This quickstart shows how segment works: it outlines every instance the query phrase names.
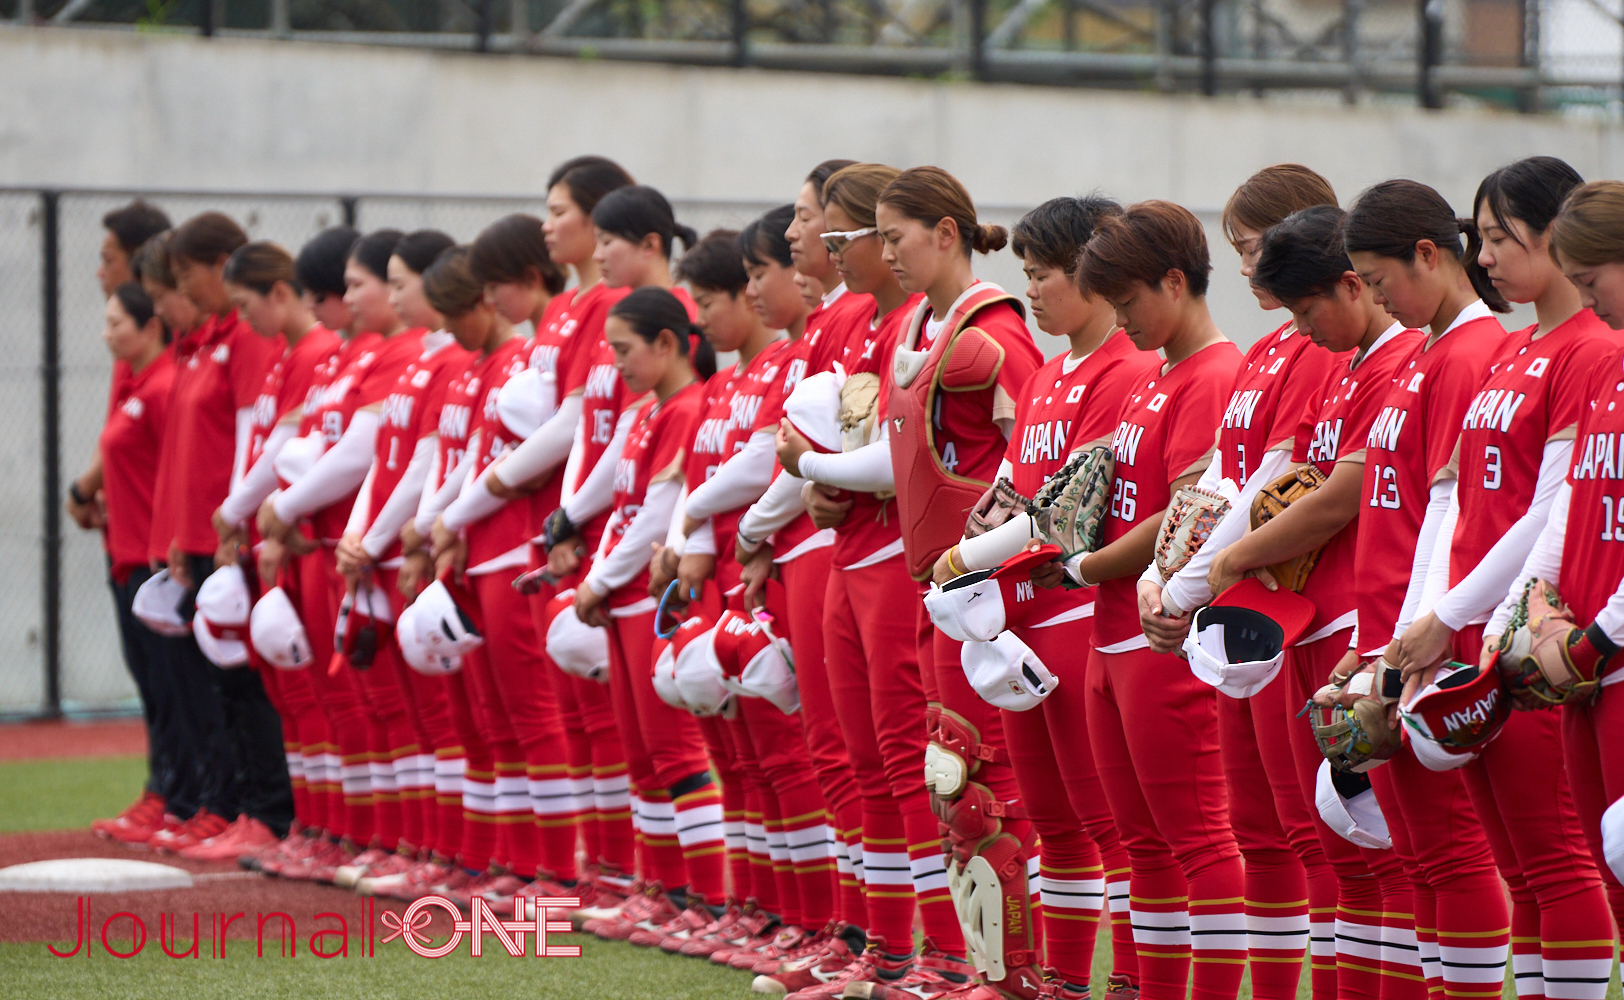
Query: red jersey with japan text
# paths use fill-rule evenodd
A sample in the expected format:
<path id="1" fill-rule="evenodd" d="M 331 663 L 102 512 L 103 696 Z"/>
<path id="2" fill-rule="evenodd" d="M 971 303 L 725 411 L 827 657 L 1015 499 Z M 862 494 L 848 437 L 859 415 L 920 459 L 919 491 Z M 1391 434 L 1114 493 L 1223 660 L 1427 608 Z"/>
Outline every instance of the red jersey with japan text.
<path id="1" fill-rule="evenodd" d="M 230 491 L 237 446 L 237 412 L 250 408 L 264 384 L 265 374 L 286 348 L 282 337 L 261 337 L 233 312 L 208 317 L 175 345 L 176 370 L 154 492 L 150 557 L 165 560 L 171 541 L 188 554 L 210 554 L 219 546 L 212 522 L 212 515 Z"/>
<path id="2" fill-rule="evenodd" d="M 1242 362 L 1241 352 L 1227 339 L 1200 350 L 1164 373 L 1155 368 L 1124 402 L 1111 442 L 1115 463 L 1111 499 L 1103 525 L 1102 545 L 1109 545 L 1146 519 L 1161 519 L 1171 499 L 1171 483 L 1204 469 L 1210 461 L 1229 389 Z M 1093 640 L 1095 647 L 1111 646 L 1142 635 L 1137 609 L 1137 577 L 1136 573 L 1099 584 Z"/>
<path id="3" fill-rule="evenodd" d="M 1284 443 L 1290 446 L 1295 440 L 1309 405 L 1323 387 L 1330 372 L 1347 361 L 1315 345 L 1307 337 L 1298 335 L 1293 324 L 1287 323 L 1254 344 L 1247 352 L 1232 389 L 1219 432 L 1218 446 L 1222 475 L 1243 488 L 1268 451 Z"/>
<path id="4" fill-rule="evenodd" d="M 421 355 L 424 330 L 419 328 L 400 332 L 388 338 L 375 334 L 361 334 L 349 341 L 340 353 L 338 371 L 332 379 L 316 387 L 312 395 L 314 404 L 305 410 L 306 433 L 319 430 L 329 450 L 341 439 L 355 413 L 363 408 L 382 403 L 393 390 L 404 370 Z M 343 499 L 309 515 L 314 537 L 334 544 L 343 534 L 357 493 L 351 493 Z"/>
<path id="5" fill-rule="evenodd" d="M 1092 353 L 1078 360 L 1065 353 L 1049 360 L 1027 381 L 1017 402 L 1015 428 L 1004 459 L 1011 464 L 1011 483 L 1020 494 L 1030 497 L 1063 466 L 1073 452 L 1083 447 L 1110 442 L 1126 398 L 1156 375 L 1161 359 L 1153 352 L 1140 352 L 1121 331 L 1113 331 Z M 1031 599 L 1040 602 L 1028 620 L 1043 623 L 1063 614 L 1069 619 L 1084 616 L 1078 609 L 1088 608 L 1091 615 L 1096 596 L 1095 589 L 1036 588 Z"/>
<path id="6" fill-rule="evenodd" d="M 315 386 L 318 371 L 323 369 L 338 352 L 343 342 L 339 335 L 319 324 L 310 330 L 274 364 L 266 376 L 264 385 L 253 403 L 247 468 L 252 468 L 263 455 L 264 444 L 275 427 L 283 418 L 300 409 Z"/>
<path id="7" fill-rule="evenodd" d="M 741 363 L 720 371 L 705 384 L 705 401 L 686 466 L 687 484 L 690 492 L 712 478 L 720 467 L 742 451 L 755 430 L 764 399 L 779 381 L 786 356 L 794 354 L 792 341 L 780 340 L 768 344 L 747 364 Z M 738 523 L 747 509 L 747 505 L 713 515 L 712 523 L 719 559 L 731 560 Z"/>
<path id="8" fill-rule="evenodd" d="M 116 388 L 98 443 L 103 462 L 103 492 L 108 516 L 103 542 L 110 559 L 112 580 L 125 583 L 131 570 L 147 564 L 152 531 L 154 488 L 175 373 L 173 348 L 165 348 L 137 374 L 126 370 L 115 383 Z"/>
<path id="9" fill-rule="evenodd" d="M 531 343 L 516 335 L 476 362 L 474 370 L 475 392 L 467 396 L 472 415 L 470 438 L 478 437 L 478 451 L 469 456 L 473 463 L 469 471 L 468 488 L 480 474 L 521 440 L 502 421 L 496 405 L 498 393 L 511 377 L 525 369 Z M 468 546 L 468 565 L 471 571 L 490 561 L 516 551 L 515 559 L 528 558 L 529 510 L 525 504 L 507 503 L 486 518 L 468 525 L 465 532 Z"/>
<path id="10" fill-rule="evenodd" d="M 382 404 L 368 504 L 368 529 L 397 488 L 410 462 L 420 438 L 437 430 L 438 410 L 430 406 L 430 397 L 436 394 L 443 398 L 444 387 L 451 377 L 468 366 L 473 355 L 460 347 L 449 334 L 441 332 L 424 336 L 422 354 L 409 363 Z M 397 538 L 382 557 L 386 561 L 401 555 Z"/>
<path id="11" fill-rule="evenodd" d="M 1422 341 L 1397 365 L 1382 405 L 1367 435 L 1357 560 L 1359 639 L 1361 652 L 1380 651 L 1390 643 L 1403 603 L 1432 484 L 1450 461 L 1459 438 L 1462 418 L 1506 334 L 1496 318 L 1484 314 L 1455 327 L 1429 345 Z"/>
<path id="12" fill-rule="evenodd" d="M 704 406 L 704 385 L 694 381 L 662 402 L 652 398 L 640 406 L 630 428 L 623 452 L 615 470 L 614 495 L 604 536 L 603 553 L 605 557 L 617 547 L 652 485 L 682 478 L 685 474 L 688 450 Z M 608 598 L 610 608 L 625 607 L 648 599 L 649 576 L 646 561 L 644 567 L 632 581 L 614 591 Z"/>
<path id="13" fill-rule="evenodd" d="M 1368 432 L 1384 402 L 1397 365 L 1408 358 L 1423 336 L 1419 330 L 1406 330 L 1396 323 L 1373 344 L 1364 357 L 1356 360 L 1352 355 L 1332 355 L 1339 360 L 1325 377 L 1294 444 L 1292 461 L 1312 464 L 1329 477 L 1337 462 L 1364 462 Z M 1357 515 L 1325 544 L 1301 594 L 1315 605 L 1316 614 L 1303 637 L 1310 637 L 1356 609 L 1355 559 L 1359 522 Z"/>
<path id="14" fill-rule="evenodd" d="M 1618 336 L 1587 308 L 1536 340 L 1537 325 L 1508 335 L 1490 362 L 1488 373 L 1466 410 L 1460 435 L 1457 498 L 1460 510 L 1452 541 L 1449 583 L 1452 587 L 1472 571 L 1498 540 L 1527 511 L 1533 499 L 1546 442 L 1573 438 L 1582 408 L 1590 401 L 1584 391 L 1595 372 L 1621 345 Z"/>
<path id="15" fill-rule="evenodd" d="M 1564 541 L 1559 590 L 1580 628 L 1586 627 L 1607 604 L 1624 579 L 1624 352 L 1619 352 L 1595 367 L 1584 396 L 1588 402 L 1581 411 L 1569 479 L 1572 490 Z"/>

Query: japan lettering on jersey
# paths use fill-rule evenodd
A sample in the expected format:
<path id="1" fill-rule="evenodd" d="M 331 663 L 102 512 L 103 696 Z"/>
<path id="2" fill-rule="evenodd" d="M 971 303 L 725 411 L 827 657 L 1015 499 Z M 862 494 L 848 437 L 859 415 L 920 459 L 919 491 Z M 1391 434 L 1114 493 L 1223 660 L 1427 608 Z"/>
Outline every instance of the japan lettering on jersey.
<path id="1" fill-rule="evenodd" d="M 479 439 L 479 450 L 469 474 L 476 477 L 518 444 L 519 440 L 502 420 L 497 405 L 500 392 L 512 376 L 525 369 L 530 346 L 527 341 L 514 336 L 476 364 L 477 393 L 470 405 L 475 419 L 471 434 Z M 467 527 L 468 558 L 471 571 L 527 542 L 530 510 L 527 504 L 509 503 Z"/>
<path id="2" fill-rule="evenodd" d="M 1536 340 L 1537 325 L 1508 336 L 1493 359 L 1484 381 L 1465 411 L 1459 448 L 1459 478 L 1457 492 L 1460 514 L 1452 540 L 1450 584 L 1458 583 L 1479 563 L 1498 539 L 1525 513 L 1534 496 L 1546 442 L 1570 438 L 1585 402 L 1584 389 L 1598 366 L 1621 346 L 1618 336 L 1586 309 Z"/>
<path id="3" fill-rule="evenodd" d="M 1389 644 L 1401 609 L 1432 484 L 1453 456 L 1465 413 L 1506 333 L 1491 315 L 1464 322 L 1428 346 L 1423 342 L 1399 363 L 1364 441 L 1366 453 L 1357 555 L 1359 641 L 1363 651 L 1378 651 Z"/>
<path id="4" fill-rule="evenodd" d="M 606 555 L 617 547 L 640 511 L 651 483 L 682 475 L 687 447 L 693 436 L 704 400 L 704 387 L 695 381 L 662 402 L 650 401 L 640 407 L 629 431 L 623 452 L 615 467 L 613 479 L 614 495 L 601 549 Z M 647 598 L 648 576 L 646 565 L 637 577 L 609 597 L 610 607 L 623 607 Z"/>
<path id="5" fill-rule="evenodd" d="M 448 386 L 445 402 L 441 408 L 437 429 L 442 456 L 442 469 L 448 471 L 460 465 L 464 459 L 472 429 L 473 411 L 473 402 L 479 394 L 480 382 L 471 367 Z"/>
<path id="6" fill-rule="evenodd" d="M 1624 576 L 1624 351 L 1595 366 L 1585 395 L 1590 401 L 1580 417 L 1569 481 L 1572 487 L 1559 584 L 1560 593 L 1581 628 L 1588 625 L 1618 589 Z"/>
<path id="7" fill-rule="evenodd" d="M 1224 477 L 1242 487 L 1268 451 L 1295 441 L 1309 406 L 1323 386 L 1328 373 L 1346 362 L 1301 336 L 1289 322 L 1253 344 L 1236 376 L 1219 432 L 1218 448 Z"/>
<path id="8" fill-rule="evenodd" d="M 470 364 L 471 356 L 445 334 L 439 334 L 446 340 L 431 347 L 426 346 L 423 355 L 409 364 L 381 405 L 379 430 L 376 440 L 371 499 L 368 508 L 373 518 L 379 514 L 404 475 L 421 437 L 435 429 L 428 421 L 437 420 L 438 414 L 430 414 L 430 397 L 436 389 L 444 392 L 444 383 Z"/>

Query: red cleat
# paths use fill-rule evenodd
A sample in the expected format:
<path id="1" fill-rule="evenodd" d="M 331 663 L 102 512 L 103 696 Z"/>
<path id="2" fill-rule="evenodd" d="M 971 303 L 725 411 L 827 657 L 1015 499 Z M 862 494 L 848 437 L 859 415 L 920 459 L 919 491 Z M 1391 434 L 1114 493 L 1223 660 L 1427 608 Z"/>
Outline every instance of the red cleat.
<path id="1" fill-rule="evenodd" d="M 224 832 L 190 847 L 183 848 L 178 852 L 182 857 L 202 861 L 235 861 L 246 853 L 265 848 L 279 842 L 271 830 L 258 820 L 243 814 Z"/>
<path id="2" fill-rule="evenodd" d="M 322 840 L 312 852 L 299 861 L 283 866 L 279 873 L 282 878 L 298 881 L 312 881 L 327 884 L 333 883 L 337 868 L 349 862 L 352 856 L 348 850 L 339 843 Z"/>
<path id="3" fill-rule="evenodd" d="M 165 853 L 177 853 L 183 848 L 192 846 L 225 831 L 228 825 L 227 821 L 205 809 L 201 809 L 173 831 L 166 829 L 155 832 L 147 843 L 152 849 Z"/>
<path id="4" fill-rule="evenodd" d="M 124 827 L 146 828 L 150 832 L 158 829 L 163 817 L 166 803 L 163 798 L 149 791 L 143 791 L 142 795 L 116 817 L 95 820 L 92 824 L 92 829 L 97 835 L 110 839 L 120 839 L 113 836 L 114 830 Z"/>
<path id="5" fill-rule="evenodd" d="M 353 888 L 360 879 L 368 874 L 373 866 L 384 862 L 394 856 L 394 852 L 384 850 L 378 847 L 370 847 L 357 855 L 346 864 L 339 866 L 334 872 L 334 885 L 345 888 Z"/>
<path id="6" fill-rule="evenodd" d="M 828 984 L 859 959 L 844 937 L 834 936 L 824 940 L 816 951 L 803 957 L 786 961 L 774 972 L 757 976 L 752 985 L 752 992 L 767 994 L 791 994 Z"/>

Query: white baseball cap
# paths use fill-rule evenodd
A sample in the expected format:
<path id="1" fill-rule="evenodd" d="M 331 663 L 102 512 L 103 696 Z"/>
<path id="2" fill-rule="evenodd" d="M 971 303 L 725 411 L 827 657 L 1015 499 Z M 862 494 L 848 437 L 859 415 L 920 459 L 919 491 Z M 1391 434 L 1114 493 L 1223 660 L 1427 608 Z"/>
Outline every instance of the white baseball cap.
<path id="1" fill-rule="evenodd" d="M 803 377 L 785 401 L 784 411 L 791 424 L 821 451 L 832 453 L 842 452 L 843 446 L 839 415 L 841 403 L 840 392 L 845 380 L 843 376 L 830 370 Z"/>
<path id="2" fill-rule="evenodd" d="M 543 638 L 547 654 L 563 672 L 603 684 L 609 681 L 609 647 L 606 629 L 586 624 L 574 611 L 573 602 L 575 592 L 573 588 L 557 593 L 548 603 L 543 613 L 545 632 Z"/>
<path id="3" fill-rule="evenodd" d="M 534 368 L 526 368 L 508 379 L 497 394 L 496 409 L 501 422 L 512 434 L 521 439 L 529 437 L 557 411 L 557 380 L 553 373 Z"/>
<path id="4" fill-rule="evenodd" d="M 250 613 L 250 640 L 256 652 L 268 662 L 281 669 L 304 669 L 313 662 L 312 648 L 306 631 L 289 597 L 282 588 L 276 587 L 262 594 Z"/>
<path id="5" fill-rule="evenodd" d="M 326 441 L 319 431 L 287 441 L 273 458 L 272 469 L 282 482 L 290 485 L 298 480 L 311 469 L 326 449 Z"/>
<path id="6" fill-rule="evenodd" d="M 395 636 L 403 658 L 412 669 L 424 675 L 436 676 L 454 673 L 462 668 L 461 656 L 445 656 L 429 651 L 420 639 L 418 633 L 418 605 L 414 603 L 405 607 L 398 618 Z"/>
<path id="7" fill-rule="evenodd" d="M 1309 600 L 1285 590 L 1269 591 L 1259 580 L 1247 577 L 1218 596 L 1211 604 L 1197 610 L 1182 647 L 1195 677 L 1236 699 L 1249 698 L 1263 690 L 1279 674 L 1285 648 L 1297 640 L 1312 620 L 1316 610 Z"/>
<path id="8" fill-rule="evenodd" d="M 722 714 L 734 694 L 723 685 L 720 667 L 716 661 L 712 645 L 715 635 L 715 626 L 707 619 L 695 616 L 682 623 L 670 641 L 669 651 L 673 657 L 671 675 L 683 705 L 696 716 L 713 716 Z"/>
<path id="9" fill-rule="evenodd" d="M 997 707 L 1012 711 L 1026 711 L 1038 705 L 1058 686 L 1059 680 L 1042 662 L 1031 648 L 1012 632 L 1005 631 L 990 641 L 968 641 L 961 645 L 961 664 L 969 682 L 983 700 Z"/>
<path id="10" fill-rule="evenodd" d="M 443 581 L 436 580 L 421 592 L 414 603 L 419 606 L 416 618 L 418 639 L 430 652 L 443 656 L 461 656 L 481 646 L 485 641 L 471 619 L 456 603 Z"/>
<path id="11" fill-rule="evenodd" d="M 1601 824 L 1604 858 L 1608 866 L 1616 877 L 1624 878 L 1624 798 L 1621 798 L 1610 805 L 1602 817 Z"/>
<path id="12" fill-rule="evenodd" d="M 248 638 L 251 600 L 243 570 L 233 564 L 218 569 L 205 580 L 198 591 L 192 629 L 201 650 L 210 661 L 223 668 L 243 666 L 248 660 L 248 648 L 244 641 Z"/>
<path id="13" fill-rule="evenodd" d="M 1423 765 L 1434 771 L 1453 770 L 1478 758 L 1483 749 L 1499 735 L 1511 715 L 1512 703 L 1496 670 L 1481 671 L 1475 664 L 1442 667 L 1430 683 L 1399 709 L 1411 749 Z"/>
<path id="14" fill-rule="evenodd" d="M 1321 762 L 1316 779 L 1316 804 L 1322 820 L 1334 831 L 1347 840 L 1359 846 L 1374 849 L 1389 849 L 1392 845 L 1388 827 L 1367 775 L 1333 770 L 1328 760 Z"/>
<path id="15" fill-rule="evenodd" d="M 728 690 L 743 696 L 764 698 L 788 715 L 799 711 L 800 703 L 789 643 L 778 640 L 772 630 L 772 617 L 764 612 L 753 615 L 730 608 L 718 621 L 712 643 L 712 655 L 718 665 L 722 685 Z"/>
<path id="16" fill-rule="evenodd" d="M 934 624 L 949 637 L 961 642 L 975 641 L 990 642 L 1007 628 L 1025 623 L 1027 609 L 1035 606 L 1037 593 L 1030 577 L 1032 569 L 1061 555 L 1059 546 L 1043 545 L 1034 550 L 1024 550 L 992 569 L 964 574 L 940 586 L 933 584 L 923 600 Z"/>
<path id="17" fill-rule="evenodd" d="M 171 578 L 168 569 L 162 569 L 147 580 L 140 586 L 132 601 L 132 613 L 157 634 L 172 637 L 180 637 L 191 633 L 191 626 L 182 616 L 179 609 L 187 594 L 187 589 Z"/>

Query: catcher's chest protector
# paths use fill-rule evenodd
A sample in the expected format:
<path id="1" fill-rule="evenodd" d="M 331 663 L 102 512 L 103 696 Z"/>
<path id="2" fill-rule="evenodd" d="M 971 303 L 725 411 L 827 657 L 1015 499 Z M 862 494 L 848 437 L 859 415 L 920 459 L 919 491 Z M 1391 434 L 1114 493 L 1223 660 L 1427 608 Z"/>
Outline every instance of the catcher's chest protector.
<path id="1" fill-rule="evenodd" d="M 893 357 L 893 378 L 888 397 L 890 444 L 897 489 L 897 504 L 909 573 L 917 580 L 927 580 L 939 555 L 962 537 L 966 519 L 991 483 L 953 473 L 943 466 L 936 444 L 936 426 L 931 418 L 940 392 L 991 390 L 1004 360 L 1004 350 L 994 339 L 970 325 L 976 313 L 998 302 L 1010 302 L 1022 314 L 1021 303 L 992 285 L 962 299 L 950 315 L 946 328 L 921 361 L 915 348 L 930 310 L 928 301 L 920 303 Z"/>

